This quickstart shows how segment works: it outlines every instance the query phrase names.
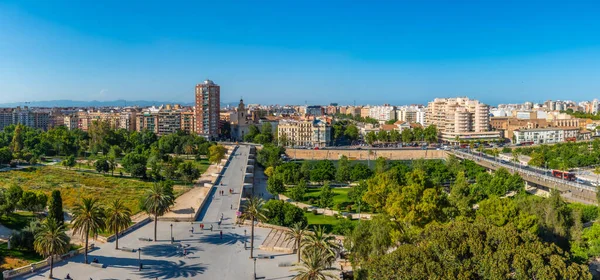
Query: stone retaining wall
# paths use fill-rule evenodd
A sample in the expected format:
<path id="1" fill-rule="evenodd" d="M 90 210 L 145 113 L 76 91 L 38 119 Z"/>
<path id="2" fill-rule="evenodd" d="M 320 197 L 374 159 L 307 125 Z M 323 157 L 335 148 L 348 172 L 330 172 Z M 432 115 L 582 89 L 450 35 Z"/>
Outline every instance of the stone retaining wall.
<path id="1" fill-rule="evenodd" d="M 379 157 L 383 157 L 392 160 L 404 160 L 427 159 L 446 159 L 447 155 L 446 151 L 440 150 L 386 150 L 382 149 L 360 150 L 338 150 L 332 149 L 318 150 L 296 149 L 286 149 L 286 154 L 289 158 L 294 159 L 321 160 L 325 159 L 334 160 L 338 160 L 343 154 L 352 160 L 374 160 Z"/>

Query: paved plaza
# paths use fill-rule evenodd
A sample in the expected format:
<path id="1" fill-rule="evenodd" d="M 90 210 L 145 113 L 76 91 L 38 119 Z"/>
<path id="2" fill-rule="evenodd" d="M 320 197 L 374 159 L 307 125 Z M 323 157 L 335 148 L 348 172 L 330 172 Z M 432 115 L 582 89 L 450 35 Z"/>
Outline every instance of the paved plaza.
<path id="1" fill-rule="evenodd" d="M 104 268 L 83 264 L 83 254 L 66 261 L 57 263 L 54 269 L 54 277 L 62 279 L 68 274 L 74 279 L 199 279 L 253 279 L 254 261 L 249 258 L 250 250 L 244 248 L 245 244 L 250 247 L 250 227 L 239 227 L 234 224 L 242 183 L 242 177 L 248 158 L 249 148 L 241 145 L 231 162 L 227 166 L 221 181 L 217 183 L 218 187 L 209 195 L 205 206 L 195 223 L 159 221 L 157 241 L 143 241 L 139 238 L 153 238 L 154 223 L 150 223 L 121 238 L 118 245 L 122 248 L 134 249 L 136 252 L 116 250 L 114 242 L 104 244 L 96 242 L 98 248 L 89 253 L 89 260 L 98 259 L 99 263 L 105 264 Z M 289 267 L 279 267 L 279 263 L 293 263 L 297 259 L 294 254 L 273 253 L 255 250 L 255 256 L 261 254 L 273 256 L 273 259 L 257 259 L 256 264 L 257 276 L 263 279 L 292 279 L 293 273 Z M 257 228 L 255 230 L 255 248 L 259 247 L 271 229 Z M 46 279 L 50 269 L 43 269 L 22 279 Z M 175 242 L 171 244 L 171 225 Z M 144 268 L 139 272 L 139 258 Z M 218 190 L 225 190 L 225 195 L 220 195 Z M 200 223 L 204 223 L 204 230 L 200 230 Z M 223 215 L 222 225 L 217 223 Z M 229 189 L 233 189 L 233 194 L 229 194 Z M 213 230 L 209 230 L 212 224 Z"/>

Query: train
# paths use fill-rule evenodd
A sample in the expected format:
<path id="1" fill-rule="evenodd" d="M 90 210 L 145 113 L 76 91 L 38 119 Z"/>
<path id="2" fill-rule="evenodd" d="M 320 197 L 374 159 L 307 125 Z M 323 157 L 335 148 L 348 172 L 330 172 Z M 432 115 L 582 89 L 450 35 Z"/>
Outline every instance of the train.
<path id="1" fill-rule="evenodd" d="M 576 181 L 577 178 L 576 178 L 575 174 L 567 171 L 556 170 L 552 170 L 552 174 L 554 177 L 570 181 Z"/>

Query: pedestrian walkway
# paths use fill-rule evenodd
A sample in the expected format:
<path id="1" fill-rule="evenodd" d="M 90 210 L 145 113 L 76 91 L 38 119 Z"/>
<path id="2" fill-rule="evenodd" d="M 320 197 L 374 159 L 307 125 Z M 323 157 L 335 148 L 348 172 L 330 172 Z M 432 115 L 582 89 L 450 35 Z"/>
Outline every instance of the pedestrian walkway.
<path id="1" fill-rule="evenodd" d="M 293 201 L 292 199 L 282 194 L 279 194 L 278 197 L 279 200 L 283 200 L 302 209 L 308 208 L 306 209 L 311 210 L 317 210 L 317 214 L 322 214 L 328 216 L 340 215 L 341 213 L 339 211 L 328 209 L 320 208 L 307 204 L 300 202 Z M 352 219 L 358 219 L 369 220 L 372 218 L 373 214 L 367 213 L 353 213 L 352 215 L 351 213 Z"/>

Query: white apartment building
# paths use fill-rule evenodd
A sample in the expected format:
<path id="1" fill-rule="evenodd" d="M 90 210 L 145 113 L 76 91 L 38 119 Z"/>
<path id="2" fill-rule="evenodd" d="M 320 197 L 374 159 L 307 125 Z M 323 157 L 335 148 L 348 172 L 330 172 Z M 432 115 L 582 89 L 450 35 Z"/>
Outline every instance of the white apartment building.
<path id="1" fill-rule="evenodd" d="M 489 124 L 490 116 L 490 110 L 488 105 L 481 103 L 477 100 L 472 100 L 468 98 L 458 97 L 460 98 L 437 98 L 433 101 L 428 103 L 426 118 L 426 125 L 436 125 L 442 140 L 454 143 L 465 140 L 482 140 L 486 141 L 500 139 L 500 132 L 494 131 L 490 131 Z"/>
<path id="2" fill-rule="evenodd" d="M 520 144 L 530 142 L 534 144 L 557 143 L 566 141 L 568 139 L 573 138 L 577 139 L 579 135 L 579 128 L 537 128 L 533 129 L 520 129 L 514 130 L 514 144 Z"/>
<path id="3" fill-rule="evenodd" d="M 374 106 L 369 108 L 369 117 L 370 117 L 379 121 L 383 122 L 396 119 L 396 115 L 395 108 L 396 107 L 388 105 L 385 105 L 381 106 Z"/>
<path id="4" fill-rule="evenodd" d="M 328 146 L 331 140 L 331 127 L 324 121 L 317 119 L 312 121 L 284 120 L 279 121 L 277 127 L 278 139 L 281 141 L 285 141 L 284 145 L 289 146 L 318 147 L 323 147 Z"/>
<path id="5" fill-rule="evenodd" d="M 418 123 L 425 127 L 426 123 L 426 112 L 425 108 L 417 106 L 403 106 L 396 109 L 396 120 L 412 123 Z"/>

